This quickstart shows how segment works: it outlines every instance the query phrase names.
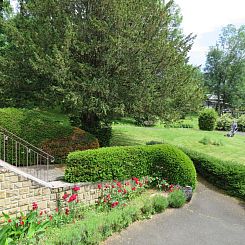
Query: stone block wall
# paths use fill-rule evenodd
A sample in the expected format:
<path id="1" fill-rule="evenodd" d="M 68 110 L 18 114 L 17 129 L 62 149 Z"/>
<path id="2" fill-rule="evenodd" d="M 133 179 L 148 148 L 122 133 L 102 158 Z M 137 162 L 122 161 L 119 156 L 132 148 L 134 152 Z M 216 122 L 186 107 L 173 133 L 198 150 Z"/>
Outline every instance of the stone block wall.
<path id="1" fill-rule="evenodd" d="M 12 171 L 6 168 L 0 166 L 0 220 L 1 222 L 2 211 L 12 216 L 14 216 L 20 213 L 20 211 L 25 212 L 32 209 L 32 203 L 37 202 L 40 210 L 44 210 L 48 211 L 53 210 L 57 207 L 57 200 L 61 198 L 65 192 L 71 193 L 71 191 L 75 184 L 70 184 L 61 182 L 47 183 L 43 183 L 33 178 L 27 174 L 22 174 L 18 171 Z M 78 200 L 86 204 L 93 204 L 98 197 L 98 193 L 97 184 L 85 183 L 80 183 L 75 186 L 80 186 L 80 190 L 78 192 Z"/>

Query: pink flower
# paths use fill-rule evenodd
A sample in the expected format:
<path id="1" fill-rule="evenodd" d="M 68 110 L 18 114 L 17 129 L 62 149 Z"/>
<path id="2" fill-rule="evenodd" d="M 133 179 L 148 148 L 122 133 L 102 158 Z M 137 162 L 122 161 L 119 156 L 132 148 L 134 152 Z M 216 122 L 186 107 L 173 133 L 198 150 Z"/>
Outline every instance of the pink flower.
<path id="1" fill-rule="evenodd" d="M 36 202 L 33 202 L 32 206 L 33 210 L 37 210 L 38 208 L 38 206 Z"/>
<path id="2" fill-rule="evenodd" d="M 79 186 L 75 186 L 71 189 L 76 192 L 80 190 L 80 187 Z"/>
<path id="3" fill-rule="evenodd" d="M 106 182 L 105 188 L 109 188 L 110 187 Z"/>
<path id="4" fill-rule="evenodd" d="M 131 184 L 128 182 L 126 182 L 125 185 L 128 186 Z"/>
<path id="5" fill-rule="evenodd" d="M 98 184 L 98 189 L 102 189 L 102 184 Z"/>
<path id="6" fill-rule="evenodd" d="M 59 208 L 58 207 L 54 210 L 57 212 L 59 212 Z"/>

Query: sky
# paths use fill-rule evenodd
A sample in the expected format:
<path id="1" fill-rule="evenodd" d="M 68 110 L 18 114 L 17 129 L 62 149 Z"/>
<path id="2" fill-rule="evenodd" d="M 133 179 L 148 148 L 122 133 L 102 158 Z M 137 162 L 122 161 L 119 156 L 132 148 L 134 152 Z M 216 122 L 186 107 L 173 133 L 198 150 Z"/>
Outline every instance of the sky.
<path id="1" fill-rule="evenodd" d="M 183 18 L 182 26 L 185 34 L 193 33 L 197 36 L 194 42 L 191 52 L 189 53 L 190 57 L 190 63 L 197 66 L 202 65 L 202 69 L 205 65 L 206 55 L 210 46 L 214 46 L 219 37 L 222 28 L 229 24 L 233 24 L 238 27 L 245 23 L 245 0 L 175 0 L 175 3 L 177 3 L 181 9 L 181 13 Z"/>

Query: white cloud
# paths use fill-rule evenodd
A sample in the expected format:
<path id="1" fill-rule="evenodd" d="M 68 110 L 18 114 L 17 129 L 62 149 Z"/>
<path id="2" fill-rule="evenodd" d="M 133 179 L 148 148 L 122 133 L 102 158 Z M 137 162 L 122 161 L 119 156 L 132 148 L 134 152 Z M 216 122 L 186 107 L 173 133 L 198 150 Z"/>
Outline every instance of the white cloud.
<path id="1" fill-rule="evenodd" d="M 237 23 L 243 20 L 245 21 L 245 1 L 243 0 L 183 0 L 174 0 L 180 6 L 183 17 L 183 25 L 185 33 L 191 33 L 198 34 L 206 32 L 211 32 L 216 28 L 220 26 L 224 26 L 231 23 Z"/>

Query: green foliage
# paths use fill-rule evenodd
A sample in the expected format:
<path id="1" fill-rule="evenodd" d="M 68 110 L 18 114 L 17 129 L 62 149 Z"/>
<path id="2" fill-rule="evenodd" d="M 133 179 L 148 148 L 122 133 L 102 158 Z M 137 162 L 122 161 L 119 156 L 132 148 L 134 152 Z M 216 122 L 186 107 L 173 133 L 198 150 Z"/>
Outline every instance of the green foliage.
<path id="1" fill-rule="evenodd" d="M 33 110 L 10 108 L 2 108 L 0 111 L 0 125 L 8 130 L 13 133 L 33 144 L 39 146 L 41 142 L 47 139 L 56 139 L 60 137 L 66 137 L 72 133 L 72 129 L 71 125 L 64 122 L 65 120 L 69 120 L 63 115 L 63 121 L 56 120 L 56 114 L 49 113 L 43 112 L 37 110 Z"/>
<path id="2" fill-rule="evenodd" d="M 228 25 L 222 29 L 219 39 L 214 46 L 210 47 L 210 49 L 207 55 L 206 65 L 204 70 L 206 77 L 206 85 L 210 93 L 218 96 L 218 101 L 217 108 L 220 114 L 223 104 L 229 104 L 233 108 L 240 108 L 244 107 L 245 103 L 245 54 L 245 25 L 241 25 L 237 29 L 235 25 Z"/>
<path id="3" fill-rule="evenodd" d="M 4 80 L 4 90 L 2 102 L 4 106 L 9 105 L 18 107 L 53 106 L 58 105 L 65 111 L 74 116 L 86 115 L 88 119 L 94 115 L 103 122 L 117 115 L 130 115 L 134 117 L 156 116 L 162 118 L 167 118 L 197 109 L 201 102 L 202 96 L 199 77 L 196 68 L 188 64 L 188 52 L 191 48 L 194 39 L 193 35 L 185 35 L 180 27 L 182 18 L 179 9 L 172 0 L 165 4 L 163 2 L 143 0 L 136 1 L 126 0 L 122 2 L 117 0 L 105 1 L 92 0 L 83 2 L 79 0 L 66 0 L 64 5 L 63 1 L 51 0 L 37 0 L 33 1 L 22 1 L 21 11 L 12 18 L 3 22 L 3 26 L 7 39 L 11 46 L 6 53 L 1 54 L 0 71 Z M 86 15 L 85 19 L 80 17 Z"/>
<path id="4" fill-rule="evenodd" d="M 231 128 L 231 124 L 232 126 L 233 119 L 231 114 L 226 114 L 228 113 L 224 114 L 218 118 L 216 128 L 218 130 L 229 131 Z"/>
<path id="5" fill-rule="evenodd" d="M 186 197 L 183 191 L 181 190 L 175 189 L 174 191 L 170 193 L 167 199 L 169 203 L 169 206 L 174 208 L 178 208 L 182 207 L 185 203 L 186 201 Z"/>
<path id="6" fill-rule="evenodd" d="M 168 181 L 175 184 L 179 184 L 184 186 L 189 185 L 195 188 L 196 182 L 196 174 L 194 166 L 188 157 L 180 150 L 172 146 L 163 144 L 165 145 L 142 146 L 128 147 L 117 147 L 103 148 L 96 150 L 90 150 L 82 152 L 77 151 L 69 154 L 67 160 L 67 167 L 65 171 L 65 179 L 69 182 L 82 182 L 89 181 L 93 182 L 97 181 L 118 179 L 123 180 L 131 178 L 131 176 L 137 176 L 141 177 L 146 176 L 150 176 L 156 173 L 163 178 L 168 178 Z"/>
<path id="7" fill-rule="evenodd" d="M 218 115 L 214 109 L 204 109 L 200 112 L 198 120 L 199 128 L 201 130 L 211 131 L 215 129 L 217 119 Z"/>
<path id="8" fill-rule="evenodd" d="M 206 136 L 204 137 L 198 142 L 205 145 L 209 145 L 222 146 L 224 145 L 222 141 L 220 140 L 212 139 Z"/>
<path id="9" fill-rule="evenodd" d="M 139 197 L 132 201 L 126 206 L 122 208 L 113 209 L 107 212 L 96 212 L 93 210 L 88 211 L 84 219 L 74 224 L 69 225 L 65 225 L 57 229 L 48 230 L 44 239 L 39 243 L 42 245 L 46 245 L 61 244 L 65 245 L 72 244 L 82 244 L 86 245 L 97 244 L 104 240 L 114 232 L 118 232 L 127 227 L 133 222 L 139 220 L 150 217 L 154 213 L 153 202 L 149 196 L 144 195 Z M 166 201 L 163 202 L 165 204 L 157 202 L 159 207 L 161 206 L 161 211 L 165 210 L 164 205 L 165 208 Z"/>
<path id="10" fill-rule="evenodd" d="M 191 150 L 183 148 L 184 152 L 190 157 L 195 165 L 197 172 L 206 179 L 218 187 L 226 190 L 229 194 L 245 199 L 245 165 L 238 163 L 230 161 L 225 161 Z"/>
<path id="11" fill-rule="evenodd" d="M 153 206 L 154 209 L 156 213 L 158 213 L 162 212 L 168 207 L 169 203 L 167 198 L 161 195 L 158 195 L 154 196 L 152 200 Z"/>
<path id="12" fill-rule="evenodd" d="M 245 132 L 245 115 L 241 115 L 238 119 L 237 122 L 238 126 L 238 130 L 242 132 Z"/>
<path id="13" fill-rule="evenodd" d="M 0 244 L 3 245 L 20 243 L 21 244 L 25 244 L 25 242 L 38 244 L 37 243 L 42 235 L 45 233 L 46 227 L 47 227 L 49 223 L 49 219 L 46 219 L 39 216 L 36 210 L 32 210 L 25 215 L 21 212 L 21 216 L 16 218 L 12 218 L 8 215 L 4 213 L 3 214 L 3 215 L 5 219 L 5 223 L 1 226 L 0 227 Z"/>

